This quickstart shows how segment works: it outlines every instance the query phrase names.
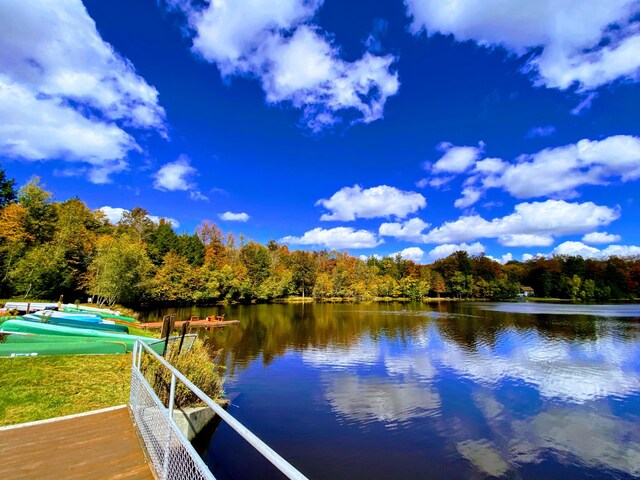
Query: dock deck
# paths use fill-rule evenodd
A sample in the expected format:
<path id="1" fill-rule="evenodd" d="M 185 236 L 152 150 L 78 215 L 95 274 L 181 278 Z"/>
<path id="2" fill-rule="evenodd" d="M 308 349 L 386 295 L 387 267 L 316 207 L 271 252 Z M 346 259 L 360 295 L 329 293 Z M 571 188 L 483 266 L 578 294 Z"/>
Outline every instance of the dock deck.
<path id="1" fill-rule="evenodd" d="M 189 327 L 195 327 L 218 328 L 230 325 L 238 324 L 241 322 L 238 320 L 218 321 L 216 320 L 194 320 L 196 321 L 190 321 Z M 163 322 L 151 322 L 147 323 L 143 323 L 139 324 L 140 327 L 148 329 L 161 329 L 163 325 Z M 187 321 L 175 321 L 174 328 L 180 327 L 184 325 Z"/>
<path id="2" fill-rule="evenodd" d="M 132 480 L 154 478 L 146 459 L 144 451 L 127 407 L 123 406 L 51 420 L 0 428 L 0 450 L 2 457 L 0 464 L 0 478 L 4 480 L 31 479 L 103 479 L 112 478 Z"/>

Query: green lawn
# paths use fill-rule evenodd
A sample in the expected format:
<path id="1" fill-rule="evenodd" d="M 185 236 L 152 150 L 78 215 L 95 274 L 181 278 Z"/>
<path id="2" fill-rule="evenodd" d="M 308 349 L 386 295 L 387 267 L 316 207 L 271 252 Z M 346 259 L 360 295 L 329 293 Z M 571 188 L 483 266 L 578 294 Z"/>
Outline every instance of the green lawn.
<path id="1" fill-rule="evenodd" d="M 0 426 L 45 419 L 65 415 L 73 414 L 128 403 L 129 391 L 131 355 L 72 355 L 25 358 L 0 358 Z"/>

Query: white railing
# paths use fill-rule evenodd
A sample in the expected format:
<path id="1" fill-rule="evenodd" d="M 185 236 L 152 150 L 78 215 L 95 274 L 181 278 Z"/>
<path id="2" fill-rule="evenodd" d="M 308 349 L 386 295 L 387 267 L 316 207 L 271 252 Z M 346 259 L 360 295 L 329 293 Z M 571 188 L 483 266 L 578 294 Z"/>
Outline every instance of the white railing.
<path id="1" fill-rule="evenodd" d="M 135 342 L 133 353 L 130 398 L 130 405 L 136 426 L 144 443 L 155 473 L 161 480 L 186 479 L 215 479 L 207 466 L 178 427 L 173 418 L 174 401 L 176 381 L 180 381 L 196 395 L 206 405 L 289 479 L 306 480 L 306 477 L 203 392 L 164 359 L 139 340 Z M 171 382 L 168 408 L 166 408 L 148 383 L 140 368 L 143 351 L 150 355 L 165 368 L 171 372 Z"/>

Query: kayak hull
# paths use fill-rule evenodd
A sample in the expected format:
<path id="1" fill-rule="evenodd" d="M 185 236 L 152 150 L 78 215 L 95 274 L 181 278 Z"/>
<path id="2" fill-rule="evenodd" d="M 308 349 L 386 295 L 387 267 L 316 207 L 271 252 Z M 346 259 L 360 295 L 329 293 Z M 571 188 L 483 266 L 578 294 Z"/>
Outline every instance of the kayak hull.
<path id="1" fill-rule="evenodd" d="M 125 344 L 121 342 L 114 342 L 95 340 L 85 340 L 87 341 L 38 342 L 16 343 L 8 342 L 0 343 L 0 357 L 27 357 L 57 355 L 80 354 L 124 354 L 128 351 Z"/>
<path id="2" fill-rule="evenodd" d="M 91 338 L 102 340 L 121 342 L 125 344 L 128 351 L 132 351 L 135 341 L 139 340 L 148 345 L 158 353 L 162 353 L 164 342 L 155 338 L 109 332 L 96 330 L 33 322 L 22 320 L 9 320 L 0 325 L 0 333 L 22 333 L 38 335 L 71 336 Z"/>
<path id="3" fill-rule="evenodd" d="M 64 326 L 78 328 L 104 331 L 116 333 L 123 333 L 128 334 L 129 330 L 127 326 L 123 325 L 102 323 L 103 322 L 90 322 L 79 319 L 74 319 L 62 317 L 52 317 L 48 318 L 29 314 L 21 317 L 22 320 L 37 323 L 42 323 L 52 325 Z"/>

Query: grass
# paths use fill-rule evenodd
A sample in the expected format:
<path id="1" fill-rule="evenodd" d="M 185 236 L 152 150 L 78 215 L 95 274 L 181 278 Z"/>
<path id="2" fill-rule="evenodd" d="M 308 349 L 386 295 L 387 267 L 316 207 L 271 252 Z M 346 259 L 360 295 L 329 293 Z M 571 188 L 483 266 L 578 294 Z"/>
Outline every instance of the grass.
<path id="1" fill-rule="evenodd" d="M 0 359 L 0 426 L 39 420 L 60 416 L 73 414 L 128 403 L 131 355 L 66 355 L 45 357 Z"/>

